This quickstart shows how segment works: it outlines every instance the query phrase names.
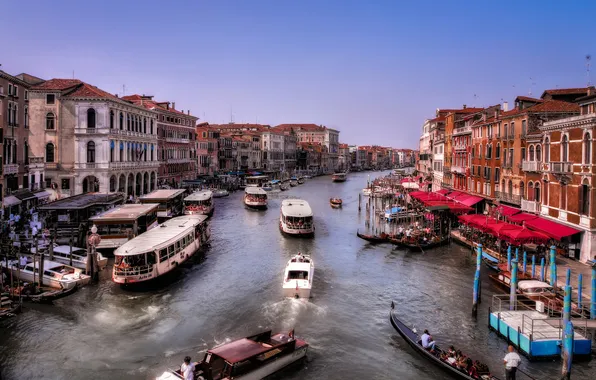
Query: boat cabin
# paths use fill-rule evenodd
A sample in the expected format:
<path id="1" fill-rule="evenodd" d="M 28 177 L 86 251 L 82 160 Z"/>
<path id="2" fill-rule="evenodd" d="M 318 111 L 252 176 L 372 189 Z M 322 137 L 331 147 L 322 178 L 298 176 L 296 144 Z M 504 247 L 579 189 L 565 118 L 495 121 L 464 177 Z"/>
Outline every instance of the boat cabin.
<path id="1" fill-rule="evenodd" d="M 312 229 L 313 225 L 313 213 L 308 203 L 305 200 L 291 199 L 282 201 L 281 212 L 281 222 L 289 228 L 298 230 L 305 229 Z"/>
<path id="2" fill-rule="evenodd" d="M 184 198 L 184 213 L 188 215 L 195 214 L 206 214 L 210 213 L 213 207 L 213 192 L 209 190 L 204 190 L 195 192 Z"/>
<path id="3" fill-rule="evenodd" d="M 158 189 L 148 194 L 144 195 L 139 198 L 140 202 L 144 204 L 153 203 L 158 203 L 159 205 L 157 211 L 158 222 L 161 223 L 173 217 L 181 215 L 183 211 L 183 202 L 186 193 L 186 189 Z"/>
<path id="4" fill-rule="evenodd" d="M 252 176 L 246 177 L 246 187 L 263 187 L 261 186 L 269 181 L 269 177 L 265 175 L 261 175 L 257 176 Z"/>
<path id="5" fill-rule="evenodd" d="M 545 296 L 549 297 L 551 296 L 555 296 L 556 294 L 552 286 L 545 282 L 534 280 L 522 280 L 524 281 L 519 281 L 518 286 L 519 291 L 525 295 L 532 296 Z"/>
<path id="6" fill-rule="evenodd" d="M 95 216 L 89 219 L 97 228 L 97 232 L 100 236 L 101 240 L 97 247 L 99 249 L 113 249 L 117 248 L 129 240 L 157 226 L 157 212 L 159 204 L 155 203 L 148 203 L 144 204 L 126 204 L 113 209 L 109 210 L 98 216 Z"/>

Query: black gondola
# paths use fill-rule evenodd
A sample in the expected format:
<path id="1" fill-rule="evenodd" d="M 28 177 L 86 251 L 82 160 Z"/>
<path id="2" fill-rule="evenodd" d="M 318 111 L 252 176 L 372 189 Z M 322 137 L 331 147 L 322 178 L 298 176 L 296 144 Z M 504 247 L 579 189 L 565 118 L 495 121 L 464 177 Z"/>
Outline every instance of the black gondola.
<path id="1" fill-rule="evenodd" d="M 394 302 L 391 303 L 390 319 L 393 326 L 398 332 L 408 343 L 411 346 L 420 354 L 434 363 L 445 371 L 449 373 L 455 378 L 469 380 L 500 380 L 496 377 L 491 375 L 486 375 L 475 378 L 449 364 L 425 349 L 422 346 L 419 342 L 420 339 L 418 334 L 404 324 L 396 315 Z M 442 352 L 438 346 L 434 346 L 437 352 Z"/>
<path id="2" fill-rule="evenodd" d="M 357 236 L 362 239 L 368 241 L 373 244 L 377 244 L 387 242 L 387 238 L 385 234 L 382 234 L 379 236 L 365 234 L 361 234 L 358 230 L 357 232 Z"/>
<path id="3" fill-rule="evenodd" d="M 447 244 L 449 241 L 449 236 L 445 236 L 440 239 L 441 240 L 434 241 L 430 241 L 426 243 L 414 243 L 402 242 L 401 246 L 405 247 L 411 251 L 418 252 Z"/>

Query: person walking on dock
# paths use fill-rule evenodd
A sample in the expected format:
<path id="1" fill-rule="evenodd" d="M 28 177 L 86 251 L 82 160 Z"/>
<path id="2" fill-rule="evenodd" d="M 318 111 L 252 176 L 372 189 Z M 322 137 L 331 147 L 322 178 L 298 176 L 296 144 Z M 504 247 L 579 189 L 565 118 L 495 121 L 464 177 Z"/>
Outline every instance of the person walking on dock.
<path id="1" fill-rule="evenodd" d="M 520 356 L 514 351 L 514 347 L 510 344 L 508 347 L 508 354 L 504 357 L 504 361 L 506 372 L 506 380 L 516 380 L 516 376 L 517 368 L 521 360 Z"/>

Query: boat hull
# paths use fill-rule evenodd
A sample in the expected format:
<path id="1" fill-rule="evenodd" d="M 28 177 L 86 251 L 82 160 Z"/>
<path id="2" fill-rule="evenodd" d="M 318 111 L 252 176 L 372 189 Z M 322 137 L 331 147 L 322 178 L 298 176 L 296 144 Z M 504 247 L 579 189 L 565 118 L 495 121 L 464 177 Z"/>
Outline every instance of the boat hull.
<path id="1" fill-rule="evenodd" d="M 385 238 L 374 236 L 362 234 L 358 232 L 357 231 L 357 236 L 362 239 L 367 241 L 373 244 L 377 244 L 386 242 L 387 240 L 387 238 Z"/>
<path id="2" fill-rule="evenodd" d="M 315 230 L 314 225 L 312 228 L 308 229 L 292 229 L 288 227 L 284 223 L 280 221 L 279 225 L 280 231 L 286 235 L 290 236 L 301 237 L 313 237 L 315 232 Z"/>
<path id="3" fill-rule="evenodd" d="M 249 208 L 254 209 L 262 210 L 267 209 L 267 202 L 253 202 L 247 201 L 245 200 L 244 202 L 245 206 Z"/>
<path id="4" fill-rule="evenodd" d="M 184 215 L 205 215 L 209 217 L 210 217 L 213 215 L 214 211 L 214 207 L 212 206 L 206 210 L 192 211 L 186 210 L 184 211 Z"/>
<path id="5" fill-rule="evenodd" d="M 90 281 L 90 277 L 85 275 L 81 275 L 81 278 L 74 280 L 57 280 L 52 278 L 48 276 L 43 276 L 43 285 L 51 287 L 57 289 L 62 289 L 69 290 L 74 288 L 80 285 L 81 286 L 87 285 Z M 26 282 L 34 282 L 34 276 L 32 272 L 24 271 L 22 270 L 18 271 L 11 267 L 10 271 L 14 277 Z M 35 282 L 39 282 L 39 277 L 36 273 L 35 278 Z"/>
<path id="6" fill-rule="evenodd" d="M 283 297 L 288 298 L 310 298 L 311 288 L 311 284 L 309 284 L 309 287 L 300 288 L 300 286 L 297 290 L 294 285 L 294 287 L 284 284 L 283 291 Z"/>

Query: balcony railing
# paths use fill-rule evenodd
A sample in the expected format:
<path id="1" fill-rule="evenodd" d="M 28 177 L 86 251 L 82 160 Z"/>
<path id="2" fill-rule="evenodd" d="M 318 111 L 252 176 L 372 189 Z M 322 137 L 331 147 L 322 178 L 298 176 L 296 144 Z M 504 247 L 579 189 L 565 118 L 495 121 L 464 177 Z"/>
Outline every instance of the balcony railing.
<path id="1" fill-rule="evenodd" d="M 523 199 L 521 201 L 521 209 L 524 211 L 535 213 L 539 213 L 540 211 L 540 203 L 536 201 L 531 201 Z"/>
<path id="2" fill-rule="evenodd" d="M 519 195 L 510 194 L 505 192 L 495 192 L 496 194 L 497 199 L 508 203 L 517 204 L 517 205 L 521 204 L 521 196 Z"/>
<path id="3" fill-rule="evenodd" d="M 75 163 L 75 169 L 91 170 L 100 169 L 108 169 L 110 164 L 106 163 Z"/>
<path id="4" fill-rule="evenodd" d="M 167 159 L 167 161 L 165 161 L 169 164 L 186 163 L 195 161 L 189 158 L 181 158 L 179 159 Z"/>
<path id="5" fill-rule="evenodd" d="M 452 166 L 450 171 L 454 173 L 465 174 L 465 168 L 461 166 Z"/>
<path id="6" fill-rule="evenodd" d="M 567 173 L 573 173 L 573 163 L 571 162 L 550 162 L 550 171 L 553 173 L 562 173 L 560 174 Z"/>
<path id="7" fill-rule="evenodd" d="M 543 164 L 539 161 L 523 161 L 522 164 L 522 170 L 528 172 L 539 172 L 541 169 L 541 164 Z"/>
<path id="8" fill-rule="evenodd" d="M 166 137 L 166 141 L 168 142 L 175 143 L 187 144 L 191 141 L 187 138 L 180 138 L 170 137 Z"/>
<path id="9" fill-rule="evenodd" d="M 5 164 L 7 165 L 3 165 L 3 173 L 4 175 L 17 174 L 18 172 L 18 164 Z"/>
<path id="10" fill-rule="evenodd" d="M 58 166 L 58 164 L 56 163 L 45 163 L 45 169 L 48 170 L 56 170 Z"/>
<path id="11" fill-rule="evenodd" d="M 134 161 L 130 162 L 110 162 L 109 165 L 109 169 L 119 170 L 133 168 L 139 168 L 158 167 L 159 165 L 159 161 Z"/>

